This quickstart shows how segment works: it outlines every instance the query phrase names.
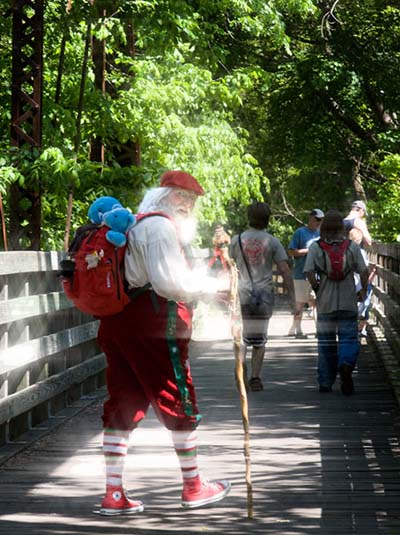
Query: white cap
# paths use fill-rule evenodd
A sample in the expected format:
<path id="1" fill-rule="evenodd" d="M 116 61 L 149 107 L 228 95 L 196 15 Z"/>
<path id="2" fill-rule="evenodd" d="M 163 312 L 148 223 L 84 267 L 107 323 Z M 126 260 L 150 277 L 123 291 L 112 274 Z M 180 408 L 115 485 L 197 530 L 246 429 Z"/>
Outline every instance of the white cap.
<path id="1" fill-rule="evenodd" d="M 366 206 L 364 202 L 360 200 L 357 200 L 352 203 L 352 208 L 359 208 L 363 210 L 366 216 L 368 215 Z"/>

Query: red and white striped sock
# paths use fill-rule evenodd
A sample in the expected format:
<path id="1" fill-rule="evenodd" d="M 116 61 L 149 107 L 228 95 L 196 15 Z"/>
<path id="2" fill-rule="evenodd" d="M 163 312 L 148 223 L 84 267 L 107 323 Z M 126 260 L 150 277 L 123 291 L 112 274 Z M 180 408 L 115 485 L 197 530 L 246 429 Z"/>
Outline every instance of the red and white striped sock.
<path id="1" fill-rule="evenodd" d="M 105 428 L 103 435 L 103 452 L 105 461 L 106 475 L 106 483 L 107 487 L 112 486 L 122 486 L 122 478 L 125 459 L 127 454 L 130 431 Z"/>
<path id="2" fill-rule="evenodd" d="M 172 437 L 175 450 L 177 454 L 181 469 L 184 484 L 199 478 L 199 473 L 197 461 L 197 430 L 192 430 L 190 431 L 172 431 Z"/>

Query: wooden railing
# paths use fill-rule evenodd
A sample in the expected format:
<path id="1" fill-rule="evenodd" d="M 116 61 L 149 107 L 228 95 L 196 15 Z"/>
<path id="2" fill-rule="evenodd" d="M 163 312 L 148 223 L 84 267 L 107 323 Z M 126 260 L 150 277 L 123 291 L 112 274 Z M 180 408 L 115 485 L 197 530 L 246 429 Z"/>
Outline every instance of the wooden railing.
<path id="1" fill-rule="evenodd" d="M 62 253 L 51 252 L 17 251 L 13 252 L 0 252 L 0 446 L 15 441 L 23 434 L 44 421 L 50 419 L 85 395 L 94 391 L 105 384 L 105 357 L 96 343 L 98 321 L 78 311 L 64 295 L 57 274 Z M 193 262 L 206 262 L 209 250 L 194 250 Z"/>
<path id="2" fill-rule="evenodd" d="M 387 244 L 375 243 L 369 252 L 370 261 L 377 264 L 377 275 L 374 281 L 374 290 L 372 302 L 372 317 L 370 321 L 368 330 L 370 337 L 382 361 L 395 396 L 400 406 L 400 277 L 399 273 L 400 257 L 400 244 Z"/>
<path id="3" fill-rule="evenodd" d="M 81 398 L 104 385 L 105 358 L 99 349 L 96 340 L 98 321 L 80 312 L 64 296 L 57 274 L 62 253 L 51 252 L 18 251 L 14 252 L 0 252 L 0 446 L 15 441 L 24 433 L 52 417 Z M 276 301 L 276 307 L 285 306 L 285 296 L 281 277 L 274 272 L 275 293 L 281 298 Z M 210 253 L 208 249 L 194 250 L 194 262 L 206 263 Z"/>
<path id="4" fill-rule="evenodd" d="M 376 263 L 377 267 L 377 275 L 373 282 L 374 286 L 374 290 L 372 302 L 372 312 L 378 328 L 382 333 L 381 337 L 390 348 L 398 364 L 400 364 L 400 272 L 400 244 L 390 244 L 374 243 L 369 252 L 370 261 Z M 400 377 L 396 378 L 399 382 Z"/>
<path id="5" fill-rule="evenodd" d="M 76 310 L 62 293 L 57 273 L 61 254 L 56 252 L 19 252 L 0 252 L 0 445 L 16 440 L 19 436 L 33 427 L 53 416 L 85 394 L 104 384 L 105 358 L 96 345 L 97 326 L 98 322 Z"/>

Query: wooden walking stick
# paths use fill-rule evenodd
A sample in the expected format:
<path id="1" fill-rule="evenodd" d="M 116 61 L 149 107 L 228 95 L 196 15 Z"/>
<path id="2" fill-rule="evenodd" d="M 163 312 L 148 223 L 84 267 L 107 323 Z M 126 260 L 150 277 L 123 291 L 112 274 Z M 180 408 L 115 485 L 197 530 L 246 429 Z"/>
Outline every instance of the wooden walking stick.
<path id="1" fill-rule="evenodd" d="M 248 518 L 253 518 L 253 500 L 251 474 L 250 441 L 248 407 L 247 394 L 245 380 L 245 350 L 242 338 L 242 322 L 240 304 L 238 293 L 238 271 L 235 263 L 229 255 L 228 246 L 230 242 L 229 236 L 225 232 L 222 227 L 217 227 L 215 234 L 214 241 L 220 249 L 228 267 L 230 276 L 230 287 L 229 306 L 231 326 L 231 330 L 235 359 L 235 376 L 240 398 L 244 436 L 245 477 L 247 490 L 247 514 Z"/>

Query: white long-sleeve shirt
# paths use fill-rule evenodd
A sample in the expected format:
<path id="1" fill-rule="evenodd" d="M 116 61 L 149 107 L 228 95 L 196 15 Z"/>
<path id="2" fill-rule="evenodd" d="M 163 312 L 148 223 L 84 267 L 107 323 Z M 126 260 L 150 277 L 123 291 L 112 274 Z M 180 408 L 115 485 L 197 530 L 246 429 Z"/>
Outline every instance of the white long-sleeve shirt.
<path id="1" fill-rule="evenodd" d="M 153 289 L 158 295 L 171 300 L 189 302 L 207 295 L 216 293 L 219 285 L 215 278 L 206 276 L 204 272 L 190 269 L 181 248 L 175 227 L 172 221 L 162 216 L 151 216 L 140 221 L 129 230 L 128 237 L 128 246 L 125 258 L 125 275 L 130 288 L 138 288 L 150 283 Z"/>

